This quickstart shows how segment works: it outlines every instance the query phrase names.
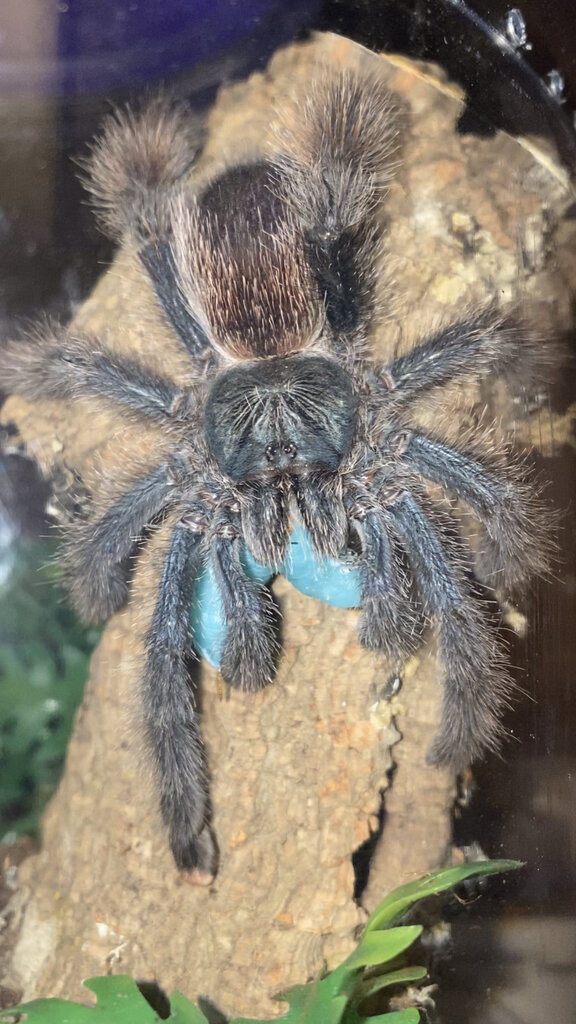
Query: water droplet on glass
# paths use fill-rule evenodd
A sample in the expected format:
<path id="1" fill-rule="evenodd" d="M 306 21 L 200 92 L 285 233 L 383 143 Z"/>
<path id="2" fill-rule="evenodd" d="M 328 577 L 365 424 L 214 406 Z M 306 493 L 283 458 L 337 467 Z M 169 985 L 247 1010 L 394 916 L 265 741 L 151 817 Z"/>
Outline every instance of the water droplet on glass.
<path id="1" fill-rule="evenodd" d="M 521 11 L 517 8 L 512 8 L 506 13 L 505 22 L 505 32 L 509 42 L 515 49 L 528 46 L 526 25 Z"/>
<path id="2" fill-rule="evenodd" d="M 551 70 L 546 76 L 545 80 L 549 93 L 559 102 L 563 102 L 564 97 L 563 96 L 565 83 L 562 74 L 556 70 Z"/>

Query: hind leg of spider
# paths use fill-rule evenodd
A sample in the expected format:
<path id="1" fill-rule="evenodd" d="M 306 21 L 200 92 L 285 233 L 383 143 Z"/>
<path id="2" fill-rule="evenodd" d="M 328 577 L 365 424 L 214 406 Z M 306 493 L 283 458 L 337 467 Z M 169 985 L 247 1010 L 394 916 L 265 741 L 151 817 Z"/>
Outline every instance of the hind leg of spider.
<path id="1" fill-rule="evenodd" d="M 147 658 L 142 694 L 148 741 L 154 759 L 163 820 L 168 829 L 171 848 L 178 868 L 186 872 L 191 881 L 207 885 L 216 873 L 218 856 L 215 840 L 210 825 L 210 805 L 206 758 L 199 727 L 197 709 L 187 666 L 187 656 L 191 653 L 189 619 L 195 579 L 201 564 L 203 541 L 201 534 L 192 532 L 183 519 L 174 529 L 164 564 L 156 606 L 146 640 Z"/>
<path id="2" fill-rule="evenodd" d="M 368 326 L 373 314 L 375 277 L 372 268 L 378 251 L 381 228 L 375 213 L 385 185 L 393 176 L 397 129 L 396 111 L 389 92 L 378 75 L 335 74 L 325 70 L 298 108 L 297 115 L 284 120 L 278 128 L 279 162 L 286 175 L 286 192 L 291 199 L 304 232 L 307 259 L 323 298 L 328 322 L 343 345 Z"/>
<path id="3" fill-rule="evenodd" d="M 159 95 L 139 112 L 117 111 L 105 122 L 103 134 L 93 147 L 91 156 L 85 165 L 88 171 L 87 186 L 93 195 L 102 221 L 109 234 L 116 240 L 129 236 L 150 279 L 164 313 L 191 357 L 205 357 L 209 352 L 209 342 L 204 330 L 191 313 L 180 289 L 173 245 L 174 233 L 182 227 L 182 209 L 179 204 L 185 178 L 201 146 L 203 135 L 202 123 L 192 110 L 170 100 L 167 95 Z"/>

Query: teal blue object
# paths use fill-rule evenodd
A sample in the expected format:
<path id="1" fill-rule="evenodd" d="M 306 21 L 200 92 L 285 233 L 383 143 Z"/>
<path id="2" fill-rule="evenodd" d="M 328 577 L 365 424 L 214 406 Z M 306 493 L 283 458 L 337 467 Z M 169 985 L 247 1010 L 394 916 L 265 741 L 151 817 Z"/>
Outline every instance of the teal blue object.
<path id="1" fill-rule="evenodd" d="M 309 532 L 300 524 L 292 532 L 286 557 L 283 563 L 277 568 L 261 565 L 245 549 L 242 560 L 247 576 L 266 585 L 279 572 L 297 589 L 308 596 L 315 597 L 334 607 L 351 608 L 359 607 L 361 603 L 360 571 L 357 557 L 348 552 L 339 557 L 320 557 L 314 549 Z M 201 570 L 196 582 L 194 600 L 190 617 L 194 647 L 197 653 L 214 667 L 219 668 L 227 630 L 221 596 L 213 570 L 208 564 Z"/>
<path id="2" fill-rule="evenodd" d="M 215 668 L 219 668 L 227 630 L 222 599 L 212 566 L 205 565 L 196 579 L 192 609 L 190 618 L 194 648 L 199 655 Z M 274 569 L 260 564 L 245 550 L 242 556 L 242 562 L 247 575 L 251 578 L 265 584 L 269 583 L 275 573 Z"/>
<path id="3" fill-rule="evenodd" d="M 287 556 L 280 571 L 296 589 L 309 596 L 315 597 L 334 607 L 351 608 L 359 607 L 361 603 L 360 582 L 360 573 L 357 557 L 348 552 L 338 558 L 330 557 L 321 558 L 314 549 L 309 532 L 300 524 L 292 531 Z"/>

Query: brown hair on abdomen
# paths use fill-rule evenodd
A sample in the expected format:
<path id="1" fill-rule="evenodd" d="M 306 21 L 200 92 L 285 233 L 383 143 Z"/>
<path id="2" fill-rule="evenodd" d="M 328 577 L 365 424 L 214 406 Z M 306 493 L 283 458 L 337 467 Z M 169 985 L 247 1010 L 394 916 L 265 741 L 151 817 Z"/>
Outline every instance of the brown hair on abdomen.
<path id="1" fill-rule="evenodd" d="M 235 360 L 284 355 L 307 348 L 318 334 L 322 307 L 318 300 L 318 288 L 305 259 L 303 234 L 296 227 L 289 203 L 283 198 L 278 169 L 272 163 L 263 162 L 230 169 L 206 188 L 182 222 L 175 225 L 177 260 L 182 290 L 190 308 L 201 315 L 215 348 Z"/>

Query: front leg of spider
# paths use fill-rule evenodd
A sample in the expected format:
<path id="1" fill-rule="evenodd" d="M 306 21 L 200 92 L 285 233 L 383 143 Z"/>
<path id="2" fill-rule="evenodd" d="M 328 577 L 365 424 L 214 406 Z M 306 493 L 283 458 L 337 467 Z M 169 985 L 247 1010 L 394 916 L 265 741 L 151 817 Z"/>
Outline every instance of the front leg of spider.
<path id="1" fill-rule="evenodd" d="M 194 522 L 189 511 L 174 528 L 161 576 L 157 602 L 146 640 L 146 663 L 142 692 L 145 722 L 149 745 L 154 757 L 162 817 L 168 829 L 171 847 L 177 866 L 195 882 L 209 884 L 217 870 L 217 846 L 210 827 L 210 802 L 206 758 L 200 732 L 195 697 L 191 686 L 187 658 L 191 655 L 189 617 L 194 591 L 194 584 L 202 559 L 203 534 L 190 523 Z"/>
<path id="2" fill-rule="evenodd" d="M 218 588 L 223 609 L 224 622 L 220 666 L 224 679 L 232 685 L 248 691 L 255 691 L 270 683 L 275 673 L 275 663 L 277 644 L 276 610 L 270 593 L 265 585 L 248 574 L 242 560 L 242 545 L 239 525 L 235 525 L 229 512 L 216 521 L 211 542 L 211 565 Z"/>

